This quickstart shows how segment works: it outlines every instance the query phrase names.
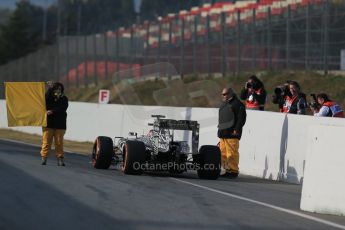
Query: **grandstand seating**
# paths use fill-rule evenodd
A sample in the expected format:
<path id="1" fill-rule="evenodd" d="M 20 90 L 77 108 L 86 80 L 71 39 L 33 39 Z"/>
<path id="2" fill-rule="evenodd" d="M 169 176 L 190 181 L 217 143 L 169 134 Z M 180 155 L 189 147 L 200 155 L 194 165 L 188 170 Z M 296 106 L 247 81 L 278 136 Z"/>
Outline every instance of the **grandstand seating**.
<path id="1" fill-rule="evenodd" d="M 188 10 L 182 10 L 175 14 L 171 13 L 165 16 L 158 17 L 157 21 L 146 21 L 141 24 L 136 24 L 128 28 L 121 27 L 116 31 L 109 31 L 106 36 L 119 36 L 123 38 L 129 38 L 132 36 L 143 38 L 147 50 L 155 50 L 160 44 L 163 46 L 170 43 L 173 45 L 181 44 L 182 38 L 186 43 L 194 42 L 194 39 L 203 38 L 207 35 L 207 22 L 209 18 L 209 28 L 211 32 L 220 33 L 222 26 L 222 13 L 225 17 L 225 28 L 236 28 L 240 19 L 242 25 L 253 23 L 253 14 L 255 9 L 255 17 L 257 22 L 266 21 L 270 10 L 272 17 L 278 17 L 285 14 L 289 8 L 293 11 L 305 7 L 309 4 L 322 4 L 324 0 L 261 0 L 258 2 L 255 0 L 249 0 L 247 1 L 237 1 L 236 3 L 224 2 L 220 2 L 213 4 L 205 4 L 200 7 L 193 7 Z M 123 63 L 119 64 L 109 62 L 108 67 L 108 72 L 111 73 L 128 69 L 130 66 Z M 77 68 L 79 75 L 83 75 L 84 67 L 82 62 L 76 69 L 72 69 L 69 74 L 69 78 L 75 79 Z M 96 64 L 98 75 L 104 76 L 104 64 L 101 62 Z M 87 71 L 86 75 L 92 75 L 94 72 L 93 67 L 95 66 L 91 62 L 87 64 Z M 248 46 L 243 48 L 242 53 L 249 53 L 250 47 Z M 132 66 L 141 65 L 144 63 L 132 63 Z M 178 51 L 170 51 L 178 57 Z M 260 53 L 266 53 L 265 49 L 261 48 Z M 193 36 L 196 27 L 196 33 L 197 37 Z M 184 47 L 188 51 L 191 47 Z M 277 53 L 273 50 L 273 56 Z"/>
<path id="2" fill-rule="evenodd" d="M 176 44 L 182 37 L 181 36 L 182 21 L 184 21 L 184 40 L 191 40 L 194 26 L 194 18 L 198 16 L 197 36 L 205 36 L 207 32 L 206 22 L 208 16 L 210 19 L 210 30 L 218 32 L 221 30 L 221 14 L 224 13 L 225 17 L 226 26 L 232 28 L 236 27 L 238 19 L 237 16 L 237 12 L 240 12 L 240 23 L 251 23 L 253 16 L 253 11 L 255 8 L 256 16 L 256 20 L 266 20 L 270 8 L 273 16 L 281 15 L 285 13 L 289 7 L 293 10 L 306 6 L 309 4 L 321 4 L 323 0 L 261 0 L 258 4 L 256 0 L 249 0 L 247 1 L 239 1 L 235 3 L 225 2 L 219 2 L 212 5 L 210 4 L 205 4 L 200 7 L 193 7 L 189 10 L 182 10 L 177 14 L 169 14 L 163 17 L 160 17 L 157 22 L 146 22 L 142 25 L 135 25 L 131 28 L 120 28 L 119 31 L 120 36 L 129 37 L 130 35 L 130 30 L 133 29 L 136 35 L 139 35 L 144 37 L 149 48 L 155 48 L 158 46 L 159 38 L 159 25 L 161 25 L 161 42 L 169 42 L 169 24 L 172 24 L 172 44 Z"/>
<path id="3" fill-rule="evenodd" d="M 71 82 L 76 82 L 77 75 L 79 81 L 82 82 L 84 81 L 84 76 L 88 78 L 91 78 L 95 74 L 101 79 L 105 79 L 106 75 L 106 63 L 107 65 L 108 76 L 112 76 L 114 73 L 123 71 L 134 68 L 135 70 L 136 71 L 132 72 L 132 76 L 136 78 L 139 78 L 140 74 L 140 65 L 138 64 L 132 64 L 120 63 L 108 61 L 88 61 L 80 63 L 76 68 L 74 68 L 70 69 L 68 73 L 68 81 Z M 65 75 L 61 77 L 61 82 L 66 82 L 66 77 Z"/>

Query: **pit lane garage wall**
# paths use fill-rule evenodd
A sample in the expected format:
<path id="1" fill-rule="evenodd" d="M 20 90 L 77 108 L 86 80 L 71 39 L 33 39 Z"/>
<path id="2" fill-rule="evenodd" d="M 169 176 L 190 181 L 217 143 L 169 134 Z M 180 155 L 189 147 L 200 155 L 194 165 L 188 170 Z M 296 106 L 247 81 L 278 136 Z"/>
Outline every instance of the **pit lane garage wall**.
<path id="1" fill-rule="evenodd" d="M 302 183 L 304 170 L 306 161 L 306 154 L 309 147 L 308 136 L 309 129 L 316 125 L 332 126 L 341 127 L 345 134 L 345 119 L 319 118 L 310 116 L 288 115 L 271 112 L 247 111 L 248 116 L 240 144 L 240 173 L 267 179 L 280 180 L 292 183 Z M 112 137 L 119 136 L 126 136 L 130 130 L 138 133 L 138 135 L 147 133 L 150 128 L 147 124 L 152 121 L 151 114 L 163 114 L 172 119 L 188 119 L 197 120 L 200 124 L 200 145 L 210 144 L 215 146 L 218 141 L 216 134 L 217 130 L 218 108 L 194 108 L 172 107 L 146 106 L 137 106 L 106 104 L 103 105 L 91 103 L 71 102 L 68 111 L 67 131 L 65 138 L 70 140 L 83 141 L 94 141 L 96 136 L 103 135 Z M 7 128 L 7 122 L 5 100 L 0 100 L 0 128 Z M 37 134 L 41 134 L 41 127 L 16 127 L 12 129 Z M 176 134 L 177 138 L 189 139 L 191 135 L 187 132 Z M 339 148 L 338 154 L 343 154 L 343 147 Z M 327 135 L 334 136 L 333 132 Z"/>

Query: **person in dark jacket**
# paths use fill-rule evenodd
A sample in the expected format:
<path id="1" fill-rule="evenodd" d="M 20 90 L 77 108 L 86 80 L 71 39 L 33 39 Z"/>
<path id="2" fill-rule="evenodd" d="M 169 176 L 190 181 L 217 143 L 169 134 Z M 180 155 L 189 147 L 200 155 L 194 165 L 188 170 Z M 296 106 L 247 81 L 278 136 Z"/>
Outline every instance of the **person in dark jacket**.
<path id="1" fill-rule="evenodd" d="M 63 140 L 66 129 L 66 125 L 68 102 L 68 98 L 64 94 L 64 85 L 58 82 L 54 83 L 49 82 L 48 85 L 49 87 L 46 93 L 45 97 L 46 101 L 47 119 L 47 126 L 42 128 L 43 132 L 42 137 L 42 150 L 41 148 L 42 165 L 46 165 L 47 161 L 47 157 L 52 145 L 53 140 L 54 140 L 56 156 L 58 160 L 58 166 L 65 166 L 64 159 Z"/>
<path id="2" fill-rule="evenodd" d="M 254 75 L 252 75 L 248 80 L 245 85 L 245 86 L 242 90 L 240 96 L 241 100 L 246 100 L 246 108 L 252 110 L 259 110 L 263 111 L 264 110 L 264 106 L 266 102 L 267 93 L 262 82 Z"/>
<path id="3" fill-rule="evenodd" d="M 232 178 L 236 178 L 239 173 L 239 166 L 238 168 L 239 160 L 239 141 L 242 135 L 242 129 L 246 121 L 246 110 L 244 104 L 238 99 L 236 95 L 231 88 L 224 88 L 222 91 L 222 96 L 223 102 L 219 109 L 218 136 L 220 138 L 219 145 L 222 157 L 222 168 L 225 169 L 225 176 Z"/>
<path id="4" fill-rule="evenodd" d="M 304 115 L 306 114 L 306 109 L 307 105 L 306 100 L 306 96 L 305 94 L 301 92 L 301 89 L 298 83 L 294 81 L 290 81 L 289 83 L 289 87 L 290 95 L 285 96 L 285 101 L 283 105 L 282 112 L 284 113 L 288 113 Z"/>

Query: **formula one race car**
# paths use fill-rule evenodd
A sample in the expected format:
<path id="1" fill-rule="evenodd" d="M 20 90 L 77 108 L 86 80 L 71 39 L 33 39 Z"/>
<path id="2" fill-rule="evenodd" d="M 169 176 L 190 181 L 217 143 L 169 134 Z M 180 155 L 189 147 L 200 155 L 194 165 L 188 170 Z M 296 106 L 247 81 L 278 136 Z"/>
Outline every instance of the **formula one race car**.
<path id="1" fill-rule="evenodd" d="M 165 119 L 165 116 L 159 115 L 151 115 L 155 118 L 153 123 L 148 124 L 153 127 L 147 135 L 138 136 L 137 133 L 130 132 L 128 138 L 120 137 L 114 137 L 115 146 L 111 137 L 101 136 L 97 137 L 93 146 L 92 161 L 94 168 L 101 169 L 107 169 L 112 165 L 120 165 L 122 171 L 126 174 L 141 174 L 145 171 L 167 171 L 171 173 L 182 173 L 188 170 L 196 170 L 199 178 L 206 179 L 218 179 L 220 172 L 221 155 L 218 146 L 207 145 L 201 146 L 198 151 L 199 139 L 199 126 L 198 121 Z M 174 133 L 178 130 L 192 131 L 191 147 L 187 141 L 178 141 L 174 139 Z"/>

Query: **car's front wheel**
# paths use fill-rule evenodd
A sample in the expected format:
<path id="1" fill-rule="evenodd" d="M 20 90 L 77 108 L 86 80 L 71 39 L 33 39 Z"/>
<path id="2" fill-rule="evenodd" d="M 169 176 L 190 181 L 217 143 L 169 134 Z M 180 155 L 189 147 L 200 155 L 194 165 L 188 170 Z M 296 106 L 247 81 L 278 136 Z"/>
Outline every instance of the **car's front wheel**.
<path id="1" fill-rule="evenodd" d="M 131 140 L 127 140 L 124 147 L 123 152 L 123 160 L 122 171 L 126 174 L 130 174 L 139 175 L 143 173 L 143 168 L 145 161 L 146 157 L 145 148 L 146 150 L 144 143 L 140 141 Z"/>

